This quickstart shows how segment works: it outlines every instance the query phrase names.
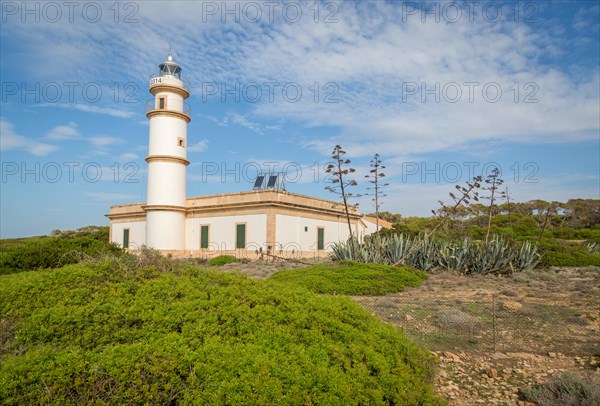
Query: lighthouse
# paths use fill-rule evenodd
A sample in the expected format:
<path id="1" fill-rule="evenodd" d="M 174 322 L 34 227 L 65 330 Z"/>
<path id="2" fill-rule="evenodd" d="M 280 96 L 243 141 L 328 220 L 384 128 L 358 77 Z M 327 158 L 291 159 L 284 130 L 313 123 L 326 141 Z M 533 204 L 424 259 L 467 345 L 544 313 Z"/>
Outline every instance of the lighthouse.
<path id="1" fill-rule="evenodd" d="M 150 77 L 149 90 L 154 97 L 147 104 L 147 117 L 149 121 L 149 152 L 145 160 L 148 164 L 147 187 L 147 200 L 143 208 L 146 214 L 146 246 L 165 252 L 182 252 L 185 248 L 186 188 L 186 173 L 189 162 L 187 158 L 187 126 L 190 121 L 190 109 L 185 101 L 189 96 L 189 87 L 181 76 L 181 68 L 174 60 L 170 50 L 166 60 L 159 65 L 159 72 Z"/>
<path id="2" fill-rule="evenodd" d="M 187 127 L 190 121 L 190 109 L 186 102 L 190 95 L 187 81 L 181 77 L 181 70 L 170 50 L 166 60 L 160 64 L 158 73 L 150 77 L 149 90 L 153 97 L 146 105 L 146 114 L 149 121 L 149 150 L 146 159 L 148 165 L 146 202 L 114 205 L 106 216 L 110 219 L 110 241 L 126 249 L 135 251 L 144 246 L 178 257 L 187 256 L 209 258 L 219 255 L 233 255 L 244 258 L 263 257 L 264 253 L 293 258 L 300 257 L 325 257 L 330 251 L 333 243 L 347 241 L 350 233 L 347 224 L 348 212 L 337 202 L 291 193 L 284 188 L 282 174 L 276 173 L 258 174 L 250 190 L 221 194 L 191 197 L 186 196 L 187 148 Z M 364 236 L 377 231 L 376 220 L 360 214 L 357 206 L 351 206 L 349 215 L 355 236 Z M 386 224 L 379 220 L 379 225 L 390 229 L 392 224 Z"/>

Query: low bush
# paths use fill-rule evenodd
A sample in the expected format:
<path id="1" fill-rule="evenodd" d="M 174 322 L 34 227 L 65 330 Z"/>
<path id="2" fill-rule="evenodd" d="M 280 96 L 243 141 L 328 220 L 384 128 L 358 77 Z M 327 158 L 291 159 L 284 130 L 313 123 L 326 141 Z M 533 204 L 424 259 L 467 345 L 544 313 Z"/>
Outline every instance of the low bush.
<path id="1" fill-rule="evenodd" d="M 274 274 L 270 279 L 302 286 L 316 293 L 321 293 L 355 295 L 383 295 L 401 291 L 406 287 L 417 287 L 428 277 L 425 273 L 406 266 L 401 267 L 377 264 L 365 264 L 346 260 L 336 264 L 323 264 L 291 270 L 283 270 Z"/>
<path id="2" fill-rule="evenodd" d="M 221 255 L 216 257 L 215 257 L 208 260 L 208 264 L 212 266 L 220 266 L 237 261 L 236 257 L 231 255 Z"/>
<path id="3" fill-rule="evenodd" d="M 600 256 L 591 254 L 577 250 L 570 252 L 565 252 L 547 251 L 543 256 L 541 263 L 544 266 L 553 266 L 564 267 L 568 266 L 573 267 L 600 266 Z"/>
<path id="4" fill-rule="evenodd" d="M 252 280 L 240 274 L 217 272 L 179 265 L 173 272 L 161 272 L 151 265 L 134 270 L 110 261 L 93 264 L 70 265 L 52 272 L 38 271 L 0 276 L 0 318 L 8 328 L 2 336 L 4 351 L 0 352 L 0 405 L 38 404 L 268 404 L 287 405 L 310 404 L 386 404 L 407 405 L 444 403 L 434 394 L 434 358 L 404 337 L 401 330 L 380 321 L 347 297 L 320 296 L 290 284 Z"/>
<path id="5" fill-rule="evenodd" d="M 541 266 L 570 266 L 574 267 L 593 266 L 600 266 L 600 255 L 595 255 L 589 252 L 587 246 L 584 244 L 568 241 L 548 240 L 543 240 L 540 246 L 540 250 L 543 255 L 541 261 Z"/>
<path id="6" fill-rule="evenodd" d="M 578 375 L 571 373 L 565 373 L 544 384 L 536 384 L 522 390 L 522 394 L 525 400 L 533 402 L 541 406 L 595 406 L 600 404 L 600 386 L 584 379 Z"/>
<path id="7" fill-rule="evenodd" d="M 104 228 L 99 228 L 95 231 L 86 231 L 43 237 L 38 237 L 16 240 L 0 240 L 0 275 L 47 268 L 55 268 L 78 262 L 84 258 L 101 256 L 108 254 L 118 254 L 123 252 L 121 248 L 113 244 L 109 243 Z"/>

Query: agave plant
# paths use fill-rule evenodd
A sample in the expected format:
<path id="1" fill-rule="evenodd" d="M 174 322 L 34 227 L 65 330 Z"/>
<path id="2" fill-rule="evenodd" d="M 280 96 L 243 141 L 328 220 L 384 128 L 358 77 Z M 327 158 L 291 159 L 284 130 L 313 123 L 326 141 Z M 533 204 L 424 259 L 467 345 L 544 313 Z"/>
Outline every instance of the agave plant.
<path id="1" fill-rule="evenodd" d="M 586 246 L 587 251 L 591 254 L 594 255 L 600 254 L 600 244 L 599 244 L 595 242 L 589 242 Z"/>
<path id="2" fill-rule="evenodd" d="M 541 258 L 537 245 L 527 242 L 523 243 L 520 247 L 515 244 L 505 240 L 500 236 L 495 236 L 486 243 L 477 243 L 465 238 L 459 243 L 447 241 L 441 241 L 420 236 L 412 239 L 402 234 L 398 234 L 388 237 L 382 237 L 378 245 L 374 239 L 367 239 L 363 242 L 354 240 L 354 247 L 355 257 L 352 258 L 351 240 L 344 243 L 333 244 L 330 256 L 333 260 L 342 260 L 351 259 L 365 263 L 395 264 L 403 257 L 407 264 L 424 271 L 429 271 L 437 267 L 452 270 L 457 270 L 466 274 L 504 274 L 534 268 L 539 262 Z M 416 245 L 417 249 L 411 250 Z"/>
<path id="3" fill-rule="evenodd" d="M 449 242 L 441 242 L 438 251 L 437 260 L 438 266 L 445 269 L 452 270 L 457 270 L 466 273 L 472 259 L 474 248 L 472 242 L 465 238 L 459 245 Z"/>
<path id="4" fill-rule="evenodd" d="M 337 261 L 348 260 L 352 258 L 350 246 L 346 241 L 341 243 L 334 243 L 331 247 L 331 252 L 329 255 L 332 260 Z"/>
<path id="5" fill-rule="evenodd" d="M 509 273 L 514 270 L 513 262 L 517 254 L 516 248 L 511 244 L 507 242 L 500 236 L 494 236 L 494 238 L 486 243 L 478 246 L 475 254 L 469 268 L 468 273 L 491 274 L 500 274 Z"/>
<path id="6" fill-rule="evenodd" d="M 437 264 L 436 257 L 437 257 L 438 245 L 436 241 L 432 239 L 423 236 L 419 243 L 419 248 L 415 251 L 406 259 L 406 263 L 413 266 L 418 269 L 425 271 L 428 271 L 434 268 Z"/>
<path id="7" fill-rule="evenodd" d="M 407 253 L 410 249 L 413 243 L 413 240 L 403 234 L 396 234 L 388 238 L 382 239 L 381 244 L 385 256 L 388 263 L 393 264 L 399 261 L 404 258 Z"/>
<path id="8" fill-rule="evenodd" d="M 527 270 L 532 269 L 541 261 L 541 256 L 538 252 L 538 246 L 526 240 L 521 246 L 515 259 L 515 267 L 519 270 Z"/>
<path id="9" fill-rule="evenodd" d="M 355 253 L 356 257 L 355 260 L 359 262 L 368 263 L 376 262 L 377 251 L 375 245 L 371 242 L 368 241 L 362 244 L 357 241 L 355 243 Z"/>

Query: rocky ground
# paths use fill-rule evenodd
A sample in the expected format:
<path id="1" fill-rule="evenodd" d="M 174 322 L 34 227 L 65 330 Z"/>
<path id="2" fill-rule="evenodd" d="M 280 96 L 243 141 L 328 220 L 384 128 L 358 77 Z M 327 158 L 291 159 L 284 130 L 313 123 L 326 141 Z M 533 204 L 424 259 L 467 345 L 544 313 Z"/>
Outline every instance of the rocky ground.
<path id="1" fill-rule="evenodd" d="M 436 385 L 451 405 L 526 405 L 519 393 L 521 389 L 535 383 L 542 383 L 568 372 L 576 373 L 596 385 L 600 385 L 600 287 L 600 268 L 558 268 L 525 272 L 506 277 L 463 276 L 447 272 L 435 273 L 420 287 L 385 296 L 361 296 L 352 298 L 385 321 L 402 327 L 406 334 L 428 348 L 438 356 L 440 361 Z M 228 264 L 227 268 L 239 270 L 253 277 L 264 278 L 279 270 L 306 265 L 300 263 L 255 261 L 245 264 Z"/>
<path id="2" fill-rule="evenodd" d="M 440 362 L 437 379 L 438 390 L 448 399 L 450 405 L 521 405 L 528 404 L 520 399 L 519 390 L 535 383 L 542 383 L 569 372 L 578 374 L 596 385 L 600 385 L 600 282 L 600 268 L 585 268 L 560 268 L 530 271 L 506 277 L 463 276 L 446 272 L 434 274 L 420 287 L 381 297 L 354 297 L 356 301 L 364 305 L 380 318 L 402 327 L 407 334 L 428 347 L 439 356 Z"/>
<path id="3" fill-rule="evenodd" d="M 600 384 L 600 373 L 597 367 L 598 357 L 590 356 L 569 356 L 559 353 L 536 354 L 520 352 L 514 353 L 509 352 L 483 353 L 462 352 L 454 353 L 444 351 L 435 353 L 440 357 L 440 366 L 438 370 L 437 381 L 438 390 L 448 399 L 450 405 L 525 405 L 534 404 L 520 400 L 520 389 L 536 383 L 542 383 L 568 372 L 579 374 L 585 379 L 598 385 Z"/>

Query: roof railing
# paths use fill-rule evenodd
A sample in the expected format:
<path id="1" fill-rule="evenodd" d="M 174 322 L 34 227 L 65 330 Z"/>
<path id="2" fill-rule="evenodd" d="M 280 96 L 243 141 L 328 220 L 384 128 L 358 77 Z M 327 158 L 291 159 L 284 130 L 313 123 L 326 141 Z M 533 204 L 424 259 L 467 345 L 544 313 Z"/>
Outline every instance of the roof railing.
<path id="1" fill-rule="evenodd" d="M 156 101 L 155 99 L 151 99 L 146 102 L 146 111 L 147 113 L 151 111 L 162 111 L 160 110 L 168 111 L 172 111 L 182 113 L 188 116 L 191 116 L 191 109 L 190 105 L 186 102 L 183 102 L 183 111 L 175 109 L 169 108 L 157 108 L 156 105 Z"/>
<path id="2" fill-rule="evenodd" d="M 189 92 L 190 86 L 190 81 L 185 78 L 181 77 L 177 78 L 176 76 L 170 75 L 164 75 L 160 73 L 155 73 L 149 76 L 150 81 L 155 78 L 164 77 L 169 78 L 169 77 L 177 79 L 181 81 L 185 90 Z M 152 86 L 160 84 L 161 83 L 157 83 L 152 85 Z"/>

